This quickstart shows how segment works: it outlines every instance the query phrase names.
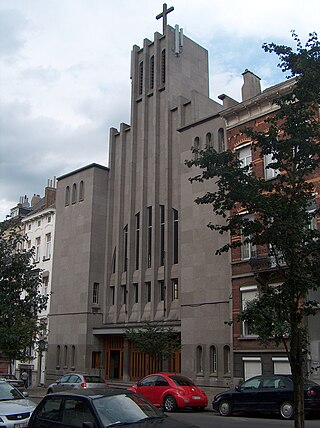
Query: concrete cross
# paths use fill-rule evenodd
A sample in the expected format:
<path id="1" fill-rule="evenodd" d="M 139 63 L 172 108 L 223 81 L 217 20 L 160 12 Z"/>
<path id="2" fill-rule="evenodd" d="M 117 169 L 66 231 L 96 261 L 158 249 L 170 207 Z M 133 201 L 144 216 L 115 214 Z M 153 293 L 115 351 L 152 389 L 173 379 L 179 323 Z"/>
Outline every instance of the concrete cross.
<path id="1" fill-rule="evenodd" d="M 165 2 L 163 5 L 163 11 L 159 14 L 156 17 L 157 20 L 163 18 L 163 34 L 165 34 L 165 32 L 167 24 L 167 15 L 174 10 L 174 7 L 169 7 L 169 9 L 167 9 L 167 5 Z"/>

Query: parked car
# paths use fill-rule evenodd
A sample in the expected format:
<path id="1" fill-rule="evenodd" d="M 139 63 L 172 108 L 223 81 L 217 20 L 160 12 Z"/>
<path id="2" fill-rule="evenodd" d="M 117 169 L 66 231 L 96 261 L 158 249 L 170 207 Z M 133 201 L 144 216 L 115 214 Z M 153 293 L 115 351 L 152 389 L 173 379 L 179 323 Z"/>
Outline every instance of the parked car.
<path id="1" fill-rule="evenodd" d="M 0 380 L 5 380 L 11 385 L 15 387 L 22 392 L 26 390 L 25 387 L 23 380 L 20 379 L 20 380 L 16 378 L 16 376 L 12 374 L 2 374 L 1 372 L 0 376 Z"/>
<path id="2" fill-rule="evenodd" d="M 247 412 L 278 413 L 284 419 L 291 419 L 294 413 L 293 404 L 293 385 L 291 375 L 267 375 L 265 376 L 255 376 L 245 381 L 234 389 L 216 395 L 212 403 L 214 410 L 218 411 L 222 416 L 228 416 L 235 412 Z M 320 385 L 306 379 L 304 385 L 305 407 L 306 413 L 316 412 L 320 412 Z"/>
<path id="3" fill-rule="evenodd" d="M 27 428 L 29 419 L 36 406 L 33 402 L 28 399 L 17 389 L 5 381 L 0 381 L 0 427 L 13 428 Z"/>
<path id="4" fill-rule="evenodd" d="M 157 373 L 146 376 L 135 385 L 127 389 L 138 393 L 143 396 L 156 406 L 163 407 L 166 412 L 170 412 L 187 407 L 200 410 L 204 410 L 208 403 L 207 395 L 188 378 L 179 374 L 171 373 Z"/>
<path id="5" fill-rule="evenodd" d="M 100 376 L 74 373 L 64 374 L 60 379 L 48 386 L 47 391 L 48 394 L 55 392 L 65 391 L 66 390 L 92 388 L 106 388 L 106 383 Z"/>
<path id="6" fill-rule="evenodd" d="M 192 425 L 177 421 L 166 415 L 159 409 L 155 407 L 141 396 L 130 391 L 117 389 L 115 390 L 107 389 L 82 389 L 46 395 L 38 405 L 33 414 L 28 425 L 29 428 L 61 428 L 65 427 L 100 428 L 105 428 L 111 426 L 121 427 L 130 425 L 133 428 L 151 427 L 168 428 L 197 428 Z"/>

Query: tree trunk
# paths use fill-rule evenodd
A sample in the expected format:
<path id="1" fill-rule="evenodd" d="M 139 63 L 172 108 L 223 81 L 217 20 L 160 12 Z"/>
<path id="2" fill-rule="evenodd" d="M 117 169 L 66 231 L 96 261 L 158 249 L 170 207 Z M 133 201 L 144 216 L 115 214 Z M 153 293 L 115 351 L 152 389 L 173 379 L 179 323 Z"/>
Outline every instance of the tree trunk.
<path id="1" fill-rule="evenodd" d="M 301 331 L 297 328 L 291 338 L 290 345 L 290 361 L 292 373 L 293 387 L 294 403 L 294 428 L 305 428 L 304 398 L 304 374 L 305 354 L 303 351 L 303 340 Z"/>

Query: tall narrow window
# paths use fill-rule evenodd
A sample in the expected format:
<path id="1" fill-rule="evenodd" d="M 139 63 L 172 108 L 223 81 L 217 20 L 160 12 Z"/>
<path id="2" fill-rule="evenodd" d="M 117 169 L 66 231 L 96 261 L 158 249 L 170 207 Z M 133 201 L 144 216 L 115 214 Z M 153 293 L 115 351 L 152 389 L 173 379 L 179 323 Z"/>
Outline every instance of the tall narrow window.
<path id="1" fill-rule="evenodd" d="M 164 84 L 165 84 L 166 80 L 166 51 L 164 48 L 161 53 L 161 83 Z"/>
<path id="2" fill-rule="evenodd" d="M 77 197 L 77 187 L 75 182 L 72 187 L 72 202 L 73 204 L 76 203 Z"/>
<path id="3" fill-rule="evenodd" d="M 241 236 L 242 245 L 241 248 L 241 259 L 244 260 L 250 259 L 256 255 L 256 248 L 253 244 L 252 242 L 246 242 L 246 239 L 249 238 L 250 240 L 251 236 L 245 236 L 243 233 Z M 252 215 L 245 215 L 244 217 L 248 219 L 249 221 L 253 221 L 254 220 L 254 216 Z"/>
<path id="4" fill-rule="evenodd" d="M 60 368 L 60 362 L 61 354 L 61 350 L 60 345 L 57 345 L 56 354 L 56 364 L 57 368 Z"/>
<path id="5" fill-rule="evenodd" d="M 97 351 L 93 351 L 92 354 L 92 368 L 97 368 L 95 369 L 101 368 L 101 352 Z"/>
<path id="6" fill-rule="evenodd" d="M 164 282 L 165 281 L 161 280 L 159 282 L 158 280 L 159 288 L 159 301 L 164 301 L 165 299 L 165 287 Z"/>
<path id="7" fill-rule="evenodd" d="M 123 237 L 124 241 L 124 263 L 123 267 L 124 267 L 123 271 L 126 272 L 128 267 L 128 225 L 126 225 L 124 229 L 124 233 Z"/>
<path id="8" fill-rule="evenodd" d="M 217 372 L 217 351 L 216 346 L 212 345 L 210 348 L 210 373 L 212 374 Z"/>
<path id="9" fill-rule="evenodd" d="M 223 128 L 219 128 L 218 133 L 218 152 L 221 152 L 225 150 L 224 135 L 224 130 Z"/>
<path id="10" fill-rule="evenodd" d="M 46 234 L 46 241 L 45 245 L 46 243 L 45 250 L 45 259 L 49 259 L 51 256 L 51 233 L 47 233 L 49 234 Z"/>
<path id="11" fill-rule="evenodd" d="M 202 346 L 198 345 L 196 351 L 196 370 L 198 374 L 202 374 L 203 372 L 203 353 Z"/>
<path id="12" fill-rule="evenodd" d="M 226 346 L 225 344 L 223 352 L 224 358 L 224 374 L 230 374 L 231 369 L 230 366 L 230 348 L 227 344 Z"/>
<path id="13" fill-rule="evenodd" d="M 139 67 L 139 95 L 142 95 L 143 89 L 143 62 L 140 62 Z"/>
<path id="14" fill-rule="evenodd" d="M 179 296 L 178 279 L 172 279 L 172 300 L 178 300 Z"/>
<path id="15" fill-rule="evenodd" d="M 150 268 L 152 263 L 152 207 L 148 207 L 147 210 L 147 228 L 148 226 L 147 233 L 147 267 Z"/>
<path id="16" fill-rule="evenodd" d="M 151 282 L 147 282 L 145 283 L 146 287 L 146 302 L 151 302 Z"/>
<path id="17" fill-rule="evenodd" d="M 178 211 L 174 209 L 173 210 L 173 264 L 177 264 L 178 262 L 178 248 L 179 250 L 178 243 L 178 237 L 179 239 L 178 232 L 179 225 L 178 218 Z"/>
<path id="18" fill-rule="evenodd" d="M 200 139 L 199 137 L 195 137 L 194 141 L 194 145 L 193 146 L 196 151 L 194 154 L 194 159 L 197 160 L 199 156 L 198 152 L 197 152 L 200 148 Z"/>
<path id="19" fill-rule="evenodd" d="M 135 237 L 135 269 L 138 270 L 139 268 L 140 247 L 140 213 L 137 213 L 135 217 L 136 230 Z"/>
<path id="20" fill-rule="evenodd" d="M 99 302 L 99 283 L 95 282 L 94 281 L 93 288 L 92 303 L 94 304 L 98 304 Z"/>
<path id="21" fill-rule="evenodd" d="M 110 288 L 110 306 L 113 306 L 115 303 L 115 288 L 116 287 L 112 286 Z"/>
<path id="22" fill-rule="evenodd" d="M 248 303 L 256 298 L 258 294 L 257 287 L 255 286 L 245 286 L 240 288 L 242 309 L 245 310 Z M 243 336 L 255 336 L 254 330 L 253 325 L 247 322 L 243 322 L 242 325 L 242 332 Z"/>
<path id="23" fill-rule="evenodd" d="M 208 147 L 212 147 L 213 145 L 212 135 L 211 132 L 208 132 L 206 135 L 206 146 Z"/>
<path id="24" fill-rule="evenodd" d="M 164 205 L 160 205 L 160 266 L 164 266 L 165 258 L 165 246 L 164 248 L 165 242 L 165 209 Z"/>
<path id="25" fill-rule="evenodd" d="M 251 172 L 250 169 L 251 164 L 252 160 L 251 143 L 248 143 L 236 149 L 238 154 L 238 159 L 240 160 L 242 168 L 246 167 L 249 173 Z"/>
<path id="26" fill-rule="evenodd" d="M 84 199 L 84 183 L 81 179 L 79 187 L 79 201 L 83 201 Z"/>
<path id="27" fill-rule="evenodd" d="M 133 283 L 133 301 L 134 303 L 138 303 L 139 299 L 139 290 L 138 283 Z"/>
<path id="28" fill-rule="evenodd" d="M 112 261 L 112 273 L 115 273 L 116 271 L 116 246 L 114 249 Z"/>
<path id="29" fill-rule="evenodd" d="M 150 89 L 154 89 L 154 56 L 151 56 L 150 61 Z"/>
<path id="30" fill-rule="evenodd" d="M 36 238 L 35 255 L 35 261 L 38 262 L 40 261 L 40 252 L 41 238 L 39 237 Z"/>
<path id="31" fill-rule="evenodd" d="M 75 345 L 72 345 L 71 352 L 71 368 L 75 368 Z"/>
<path id="32" fill-rule="evenodd" d="M 66 344 L 64 347 L 64 368 L 67 368 L 68 366 L 68 348 Z"/>
<path id="33" fill-rule="evenodd" d="M 126 305 L 127 301 L 127 289 L 126 285 L 121 285 L 121 296 L 122 304 L 125 305 Z"/>
<path id="34" fill-rule="evenodd" d="M 70 203 L 70 188 L 68 185 L 65 190 L 65 206 L 68 206 Z"/>

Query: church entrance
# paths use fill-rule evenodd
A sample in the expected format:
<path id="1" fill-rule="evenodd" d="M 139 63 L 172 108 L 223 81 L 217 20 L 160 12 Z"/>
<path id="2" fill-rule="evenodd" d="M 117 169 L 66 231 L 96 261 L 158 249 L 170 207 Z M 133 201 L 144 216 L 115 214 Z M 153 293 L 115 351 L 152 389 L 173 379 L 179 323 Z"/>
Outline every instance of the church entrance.
<path id="1" fill-rule="evenodd" d="M 105 362 L 106 378 L 108 379 L 121 380 L 123 376 L 123 353 L 124 341 L 122 336 L 107 336 L 105 340 L 105 356 L 106 360 Z"/>

